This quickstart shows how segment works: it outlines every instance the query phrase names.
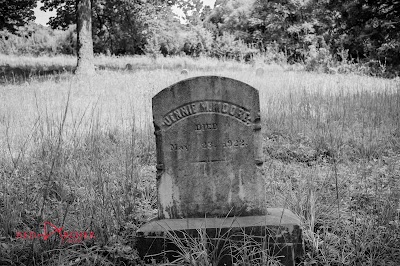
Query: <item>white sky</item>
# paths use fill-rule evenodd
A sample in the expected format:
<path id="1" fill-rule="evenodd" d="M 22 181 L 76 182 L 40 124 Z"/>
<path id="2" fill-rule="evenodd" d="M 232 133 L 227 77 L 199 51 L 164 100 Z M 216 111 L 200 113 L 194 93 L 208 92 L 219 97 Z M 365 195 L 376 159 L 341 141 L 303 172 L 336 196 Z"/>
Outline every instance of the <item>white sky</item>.
<path id="1" fill-rule="evenodd" d="M 203 5 L 209 5 L 212 9 L 214 6 L 214 4 L 216 0 L 203 0 Z"/>
<path id="2" fill-rule="evenodd" d="M 184 23 L 184 20 L 182 18 L 184 15 L 184 13 L 179 9 L 175 7 L 173 7 L 172 10 L 180 19 L 181 23 Z M 212 9 L 214 6 L 214 4 L 216 0 L 201 0 L 203 1 L 203 5 L 205 6 L 207 5 L 211 7 Z"/>
<path id="3" fill-rule="evenodd" d="M 43 5 L 40 1 L 39 3 L 38 1 L 37 6 L 34 10 L 36 18 L 35 22 L 39 24 L 47 26 L 46 25 L 46 24 L 51 16 L 53 16 L 57 13 L 55 11 L 51 12 L 44 12 L 40 10 L 40 7 Z M 212 9 L 214 6 L 214 4 L 216 0 L 203 0 L 203 4 L 205 5 L 209 5 Z M 178 16 L 184 14 L 182 13 L 181 13 L 177 10 L 175 10 Z"/>
<path id="4" fill-rule="evenodd" d="M 44 12 L 40 10 L 40 7 L 44 5 L 40 2 L 39 3 L 38 1 L 37 6 L 34 10 L 36 18 L 35 22 L 38 24 L 45 25 L 46 27 L 46 24 L 51 16 L 53 16 L 57 13 L 55 11 L 51 12 Z"/>

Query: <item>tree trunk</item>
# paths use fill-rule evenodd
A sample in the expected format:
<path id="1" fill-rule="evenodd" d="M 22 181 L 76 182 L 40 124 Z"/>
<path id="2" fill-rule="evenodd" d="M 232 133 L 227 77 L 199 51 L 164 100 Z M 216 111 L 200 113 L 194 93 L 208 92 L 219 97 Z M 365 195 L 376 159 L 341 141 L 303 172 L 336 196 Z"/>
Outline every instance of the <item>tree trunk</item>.
<path id="1" fill-rule="evenodd" d="M 92 30 L 92 19 L 91 4 L 91 0 L 76 0 L 77 20 L 77 56 L 78 54 L 76 73 L 78 75 L 90 75 L 90 76 L 95 74 L 93 49 Z"/>

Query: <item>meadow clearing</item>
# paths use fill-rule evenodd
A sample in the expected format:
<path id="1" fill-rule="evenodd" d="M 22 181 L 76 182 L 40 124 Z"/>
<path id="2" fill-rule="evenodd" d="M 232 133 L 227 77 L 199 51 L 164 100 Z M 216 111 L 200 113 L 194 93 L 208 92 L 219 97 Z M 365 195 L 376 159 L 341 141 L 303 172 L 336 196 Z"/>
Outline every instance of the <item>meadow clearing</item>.
<path id="1" fill-rule="evenodd" d="M 287 207 L 301 217 L 306 251 L 303 265 L 400 265 L 400 81 L 348 74 L 323 74 L 292 70 L 278 65 L 264 65 L 264 76 L 255 76 L 257 65 L 207 59 L 128 57 L 115 58 L 96 57 L 97 76 L 88 81 L 76 80 L 69 70 L 75 65 L 74 57 L 34 58 L 0 56 L 0 63 L 3 67 L 0 85 L 0 265 L 135 265 L 140 262 L 135 249 L 135 233 L 138 227 L 156 215 L 155 166 L 155 141 L 152 122 L 151 98 L 164 88 L 185 78 L 203 75 L 215 75 L 233 78 L 249 84 L 259 90 L 261 107 L 267 207 Z M 49 221 L 68 231 L 93 231 L 96 238 L 74 243 L 53 236 L 46 241 L 16 238 L 16 232 L 42 232 L 44 221 Z M 137 66 L 131 71 L 124 69 L 127 63 Z M 180 74 L 182 67 L 190 70 L 187 76 Z M 23 75 L 11 75 L 12 68 Z"/>

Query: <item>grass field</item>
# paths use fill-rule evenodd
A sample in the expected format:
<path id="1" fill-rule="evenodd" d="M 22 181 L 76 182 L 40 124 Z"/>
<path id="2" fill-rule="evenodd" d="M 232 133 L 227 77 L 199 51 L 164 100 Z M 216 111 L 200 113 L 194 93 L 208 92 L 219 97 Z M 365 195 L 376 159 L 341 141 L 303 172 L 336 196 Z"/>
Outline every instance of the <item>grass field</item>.
<path id="1" fill-rule="evenodd" d="M 76 80 L 70 72 L 74 62 L 72 58 L 12 58 L 1 56 L 0 63 L 4 66 L 0 89 L 0 265 L 135 265 L 139 262 L 135 249 L 135 232 L 140 225 L 156 215 L 155 166 L 155 141 L 152 122 L 151 98 L 162 89 L 188 77 L 203 75 L 217 75 L 237 79 L 253 86 L 260 91 L 261 115 L 263 126 L 266 193 L 269 207 L 287 207 L 302 218 L 306 253 L 303 265 L 400 265 L 400 224 L 399 220 L 400 174 L 400 81 L 353 75 L 332 75 L 292 71 L 279 66 L 264 66 L 265 74 L 261 77 L 255 76 L 255 67 L 233 62 L 223 62 L 207 59 L 196 60 L 184 58 L 95 58 L 99 69 L 96 77 L 86 82 Z M 69 231 L 93 231 L 96 238 L 73 244 L 60 242 L 60 238 L 53 237 L 47 241 L 16 238 L 16 232 L 41 232 L 44 221 L 49 221 Z M 124 69 L 127 63 L 140 66 L 131 71 Z M 180 75 L 181 68 L 189 69 L 189 76 Z M 27 75 L 33 66 L 38 70 Z M 47 69 L 58 70 L 43 73 Z"/>

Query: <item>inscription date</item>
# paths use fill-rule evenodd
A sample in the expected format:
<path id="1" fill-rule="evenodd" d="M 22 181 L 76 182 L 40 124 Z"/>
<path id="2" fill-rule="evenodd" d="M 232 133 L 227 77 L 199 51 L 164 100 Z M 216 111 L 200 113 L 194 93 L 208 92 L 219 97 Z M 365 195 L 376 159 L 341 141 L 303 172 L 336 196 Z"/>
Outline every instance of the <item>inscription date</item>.
<path id="1" fill-rule="evenodd" d="M 239 139 L 233 140 L 229 139 L 221 143 L 209 142 L 202 142 L 200 145 L 201 149 L 209 150 L 216 149 L 219 147 L 221 147 L 225 149 L 240 148 L 247 147 L 248 145 L 244 139 Z M 189 145 L 182 145 L 175 143 L 170 143 L 170 151 L 180 151 L 184 152 L 189 151 L 190 148 Z"/>
<path id="2" fill-rule="evenodd" d="M 229 139 L 222 143 L 221 142 L 222 148 L 239 148 L 248 146 L 248 143 L 244 142 L 246 141 L 242 139 L 231 140 Z M 214 149 L 218 147 L 217 143 L 211 142 L 205 142 L 201 144 L 202 149 Z"/>
<path id="3" fill-rule="evenodd" d="M 173 151 L 187 151 L 189 150 L 188 145 L 180 145 L 175 143 L 171 143 L 170 146 L 170 150 Z"/>
<path id="4" fill-rule="evenodd" d="M 246 141 L 242 139 L 239 139 L 235 140 L 228 140 L 221 145 L 225 148 L 240 147 L 244 147 L 248 146 L 248 143 L 244 142 Z"/>

